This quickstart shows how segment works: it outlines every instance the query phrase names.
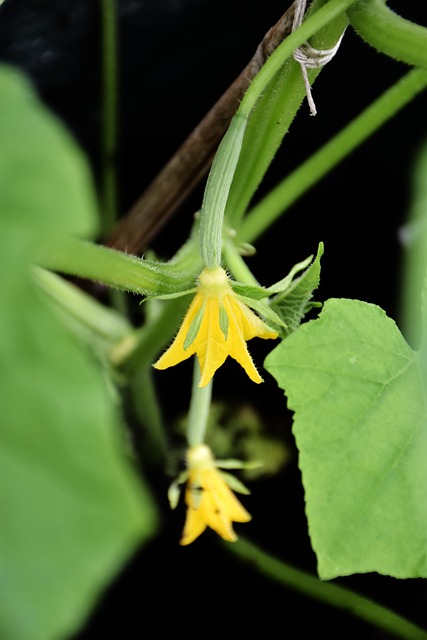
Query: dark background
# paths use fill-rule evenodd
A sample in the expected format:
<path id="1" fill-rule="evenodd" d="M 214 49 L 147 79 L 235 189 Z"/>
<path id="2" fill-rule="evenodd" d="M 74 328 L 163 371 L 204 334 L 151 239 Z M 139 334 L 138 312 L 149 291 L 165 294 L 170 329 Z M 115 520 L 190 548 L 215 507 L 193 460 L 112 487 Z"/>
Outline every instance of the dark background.
<path id="1" fill-rule="evenodd" d="M 119 211 L 124 215 L 175 150 L 250 59 L 259 41 L 291 3 L 277 0 L 118 0 L 120 108 L 118 161 Z M 183 510 L 169 512 L 165 496 L 168 480 L 155 475 L 163 521 L 161 536 L 137 553 L 103 597 L 84 628 L 73 640 L 91 640 L 99 637 L 126 640 L 158 636 L 197 638 L 312 637 L 323 632 L 331 637 L 346 637 L 350 631 L 371 639 L 390 636 L 339 611 L 285 589 L 238 562 L 209 531 L 188 548 L 177 547 L 184 516 Z M 335 297 L 357 298 L 380 305 L 398 321 L 400 273 L 402 254 L 397 231 L 405 221 L 410 202 L 412 166 L 420 143 L 427 139 L 427 94 L 422 94 L 292 207 L 287 216 L 262 237 L 250 266 L 265 285 L 284 275 L 295 262 L 316 251 L 319 240 L 325 243 L 319 300 Z M 63 120 L 87 154 L 99 185 L 102 110 L 100 4 L 94 0 L 7 0 L 0 8 L 0 59 L 18 66 L 31 76 L 43 101 Z M 215 384 L 215 398 L 240 403 L 250 398 L 264 421 L 287 443 L 291 458 L 279 476 L 254 482 L 252 497 L 245 503 L 255 518 L 238 531 L 292 565 L 315 573 L 315 558 L 308 539 L 303 497 L 289 415 L 281 392 L 269 375 L 257 394 L 245 376 L 234 376 L 238 366 L 227 362 Z M 313 89 L 318 115 L 313 119 L 304 103 L 261 189 L 263 194 L 406 72 L 405 67 L 371 50 L 348 28 L 338 56 L 321 74 Z M 427 627 L 425 580 L 398 580 L 370 573 L 335 581 L 377 600 Z M 170 257 L 186 237 L 203 192 L 202 184 L 153 243 L 162 257 Z M 188 403 L 190 367 L 186 362 L 173 371 L 162 373 L 162 386 L 167 389 L 167 413 L 177 417 Z M 427 25 L 427 9 L 424 1 L 389 1 L 389 6 L 405 17 Z M 270 346 L 254 342 L 250 349 L 256 362 L 261 363 Z"/>

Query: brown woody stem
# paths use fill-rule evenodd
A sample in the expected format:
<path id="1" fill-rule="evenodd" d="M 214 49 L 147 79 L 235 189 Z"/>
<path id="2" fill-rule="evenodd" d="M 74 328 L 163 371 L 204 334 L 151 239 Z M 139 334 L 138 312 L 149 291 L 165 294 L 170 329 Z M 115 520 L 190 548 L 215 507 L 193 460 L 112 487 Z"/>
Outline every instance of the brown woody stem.
<path id="1" fill-rule="evenodd" d="M 257 48 L 253 57 L 236 79 L 201 121 L 129 211 L 118 223 L 109 237 L 106 244 L 116 249 L 134 254 L 140 254 L 207 173 L 219 144 L 229 125 L 249 84 L 272 53 L 287 35 L 291 34 L 294 12 L 294 2 L 279 20 L 267 33 Z"/>

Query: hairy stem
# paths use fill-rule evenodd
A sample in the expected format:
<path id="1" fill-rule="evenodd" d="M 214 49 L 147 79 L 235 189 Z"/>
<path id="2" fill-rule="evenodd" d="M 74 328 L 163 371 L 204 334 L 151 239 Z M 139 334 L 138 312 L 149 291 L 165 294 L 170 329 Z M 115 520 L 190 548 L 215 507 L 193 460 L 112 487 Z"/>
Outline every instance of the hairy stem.
<path id="1" fill-rule="evenodd" d="M 427 28 L 416 24 L 401 17 L 386 6 L 385 0 L 360 0 L 348 9 L 348 15 L 352 26 L 365 41 L 382 53 L 402 62 L 427 69 Z"/>
<path id="2" fill-rule="evenodd" d="M 186 264 L 186 270 L 181 270 L 179 264 L 169 263 L 155 263 L 143 260 L 127 254 L 86 241 L 71 237 L 63 236 L 57 236 L 53 238 L 46 238 L 39 248 L 36 263 L 40 266 L 69 275 L 85 278 L 119 289 L 145 295 L 151 295 L 171 293 L 186 289 L 193 280 L 200 263 L 199 255 L 194 254 L 194 266 L 189 264 L 188 256 L 185 256 Z"/>
<path id="3" fill-rule="evenodd" d="M 333 168 L 353 150 L 390 119 L 419 93 L 427 87 L 427 72 L 420 69 L 409 71 L 404 77 L 388 90 L 340 132 L 286 178 L 252 209 L 244 220 L 237 234 L 237 241 L 252 243 L 263 233 L 301 196 Z"/>

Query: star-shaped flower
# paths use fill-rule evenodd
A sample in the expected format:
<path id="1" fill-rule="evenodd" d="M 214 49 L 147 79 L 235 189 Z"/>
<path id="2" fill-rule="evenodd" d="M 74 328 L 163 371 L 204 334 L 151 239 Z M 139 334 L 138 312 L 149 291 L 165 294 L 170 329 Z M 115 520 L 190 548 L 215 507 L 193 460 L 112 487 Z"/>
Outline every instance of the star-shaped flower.
<path id="1" fill-rule="evenodd" d="M 243 507 L 227 484 L 227 475 L 222 473 L 218 468 L 222 463 L 213 458 L 211 451 L 207 445 L 202 444 L 190 448 L 187 452 L 187 470 L 185 474 L 187 481 L 185 493 L 185 500 L 187 507 L 187 514 L 183 533 L 180 544 L 187 545 L 191 543 L 209 527 L 224 539 L 231 542 L 237 540 L 237 536 L 233 529 L 232 522 L 248 522 L 251 518 L 250 514 Z"/>
<path id="2" fill-rule="evenodd" d="M 229 355 L 244 368 L 250 379 L 257 383 L 263 382 L 247 349 L 246 341 L 256 337 L 267 339 L 278 338 L 278 333 L 269 328 L 245 303 L 241 301 L 231 287 L 229 279 L 224 269 L 219 267 L 214 269 L 205 268 L 199 276 L 199 286 L 176 337 L 171 345 L 153 366 L 158 369 L 166 369 L 196 354 L 199 361 L 201 372 L 200 388 L 207 385 L 216 371 L 224 362 Z"/>

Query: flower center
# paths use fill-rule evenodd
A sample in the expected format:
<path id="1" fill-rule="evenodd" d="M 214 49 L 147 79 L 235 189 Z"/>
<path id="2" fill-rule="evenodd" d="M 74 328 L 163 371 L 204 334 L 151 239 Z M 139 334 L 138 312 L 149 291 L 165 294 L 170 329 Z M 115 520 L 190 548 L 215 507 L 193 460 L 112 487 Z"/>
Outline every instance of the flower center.
<path id="1" fill-rule="evenodd" d="M 211 453 L 210 448 L 206 445 L 202 444 L 190 448 L 187 452 L 187 467 L 192 470 L 200 471 L 204 469 L 214 467 L 214 460 Z"/>
<path id="2" fill-rule="evenodd" d="M 220 267 L 213 269 L 206 268 L 200 273 L 199 280 L 199 292 L 208 297 L 220 297 L 231 292 L 231 288 L 229 282 L 228 277 L 224 269 Z"/>

